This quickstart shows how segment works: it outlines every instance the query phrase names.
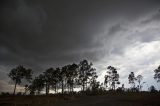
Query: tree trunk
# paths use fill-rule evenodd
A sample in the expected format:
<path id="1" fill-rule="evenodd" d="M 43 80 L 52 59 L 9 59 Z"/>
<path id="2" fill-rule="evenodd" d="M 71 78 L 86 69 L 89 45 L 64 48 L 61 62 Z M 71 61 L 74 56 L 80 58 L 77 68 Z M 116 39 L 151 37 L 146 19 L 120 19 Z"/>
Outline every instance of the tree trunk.
<path id="1" fill-rule="evenodd" d="M 139 93 L 141 90 L 141 85 L 139 81 Z"/>
<path id="2" fill-rule="evenodd" d="M 87 88 L 87 80 L 86 82 L 86 90 Z"/>
<path id="3" fill-rule="evenodd" d="M 37 93 L 38 93 L 39 96 L 40 94 L 40 90 L 39 89 Z"/>
<path id="4" fill-rule="evenodd" d="M 71 86 L 72 89 L 72 92 L 74 92 L 74 89 L 72 84 L 72 88 Z"/>
<path id="5" fill-rule="evenodd" d="M 70 85 L 68 85 L 68 94 L 70 91 Z"/>
<path id="6" fill-rule="evenodd" d="M 114 88 L 114 92 L 115 90 L 115 83 L 114 86 L 113 85 Z"/>
<path id="7" fill-rule="evenodd" d="M 82 84 L 83 88 L 83 92 L 85 88 L 85 86 L 84 81 Z"/>
<path id="8" fill-rule="evenodd" d="M 57 88 L 55 83 L 55 93 L 57 93 Z"/>
<path id="9" fill-rule="evenodd" d="M 63 79 L 61 83 L 62 83 L 62 95 L 64 92 L 64 88 Z"/>
<path id="10" fill-rule="evenodd" d="M 72 87 L 72 85 L 70 85 L 70 92 L 73 92 Z"/>
<path id="11" fill-rule="evenodd" d="M 46 82 L 46 96 L 48 93 L 48 84 Z"/>
<path id="12" fill-rule="evenodd" d="M 48 95 L 50 90 L 50 85 L 48 83 Z"/>
<path id="13" fill-rule="evenodd" d="M 26 95 L 27 91 L 26 87 L 25 90 L 24 95 Z"/>
<path id="14" fill-rule="evenodd" d="M 14 96 L 15 94 L 17 83 L 17 81 L 16 81 L 13 94 Z"/>

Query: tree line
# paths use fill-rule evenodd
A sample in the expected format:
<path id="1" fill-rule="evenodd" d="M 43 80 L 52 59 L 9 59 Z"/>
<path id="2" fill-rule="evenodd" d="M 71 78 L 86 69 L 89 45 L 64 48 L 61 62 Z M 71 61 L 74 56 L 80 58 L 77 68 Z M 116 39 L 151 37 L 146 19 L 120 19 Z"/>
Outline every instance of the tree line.
<path id="1" fill-rule="evenodd" d="M 22 80 L 26 80 L 29 84 L 24 85 L 25 92 L 24 93 L 25 95 L 28 91 L 31 94 L 40 94 L 43 90 L 47 94 L 49 94 L 51 89 L 56 93 L 58 93 L 60 89 L 62 94 L 65 92 L 71 93 L 74 92 L 75 87 L 76 88 L 81 88 L 82 93 L 83 92 L 87 90 L 95 91 L 98 90 L 106 90 L 106 89 L 115 91 L 116 90 L 120 90 L 125 91 L 124 85 L 123 83 L 121 87 L 118 87 L 119 83 L 120 85 L 119 76 L 120 78 L 117 68 L 110 66 L 107 67 L 106 75 L 103 77 L 105 78 L 103 83 L 101 83 L 97 80 L 98 76 L 96 72 L 96 69 L 94 68 L 92 63 L 87 61 L 88 60 L 82 60 L 79 64 L 75 64 L 75 63 L 63 66 L 64 67 L 50 68 L 46 69 L 44 72 L 33 78 L 33 71 L 32 69 L 28 69 L 21 65 L 20 65 L 15 68 L 11 69 L 9 73 L 8 72 L 8 76 L 14 83 L 14 88 L 13 95 L 15 95 L 15 92 L 18 84 L 19 86 L 22 82 Z M 133 91 L 141 91 L 143 86 L 146 82 L 142 82 L 143 78 L 143 76 L 141 75 L 135 76 L 133 71 L 128 75 L 128 79 L 130 86 L 131 84 L 130 90 Z M 160 65 L 158 68 L 154 70 L 155 76 L 154 74 L 154 79 L 156 79 L 158 83 L 160 80 Z M 137 86 L 136 87 L 136 82 L 138 82 Z"/>

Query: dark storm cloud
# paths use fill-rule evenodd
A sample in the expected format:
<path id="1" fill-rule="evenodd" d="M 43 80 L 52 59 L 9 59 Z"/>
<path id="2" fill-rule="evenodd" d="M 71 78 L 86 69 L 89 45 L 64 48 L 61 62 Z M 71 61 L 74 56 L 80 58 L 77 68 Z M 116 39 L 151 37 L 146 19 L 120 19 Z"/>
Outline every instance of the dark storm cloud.
<path id="1" fill-rule="evenodd" d="M 160 19 L 160 8 L 155 15 L 154 13 L 149 19 L 144 20 L 140 23 L 145 24 L 155 21 L 159 21 Z"/>
<path id="2" fill-rule="evenodd" d="M 39 61 L 48 61 L 53 60 L 57 62 L 60 61 L 64 61 L 72 59 L 72 57 L 79 58 L 81 55 L 81 59 L 86 57 L 82 55 L 92 52 L 88 50 L 100 46 L 100 43 L 94 41 L 94 35 L 91 34 L 95 33 L 96 34 L 95 30 L 98 29 L 97 22 L 92 15 L 92 11 L 85 12 L 83 13 L 82 7 L 75 2 L 74 1 L 72 6 L 72 2 L 65 4 L 67 2 L 47 2 L 43 6 L 43 3 L 37 1 L 37 4 L 33 3 L 30 1 L 24 1 L 20 0 L 18 1 L 6 2 L 1 9 L 1 13 L 3 17 L 1 17 L 2 28 L 1 29 L 1 51 L 2 57 L 3 62 L 10 62 L 21 63 L 29 61 L 28 63 L 33 63 L 31 62 L 35 60 Z M 96 51 L 95 49 L 94 53 L 90 53 L 94 56 L 89 56 L 95 61 Z M 87 8 L 87 5 L 84 7 Z M 82 54 L 78 53 L 82 52 Z"/>
<path id="3" fill-rule="evenodd" d="M 86 58 L 90 60 L 95 62 L 104 57 L 105 54 L 104 45 L 110 52 L 109 41 L 116 42 L 123 42 L 123 40 L 115 41 L 111 40 L 113 36 L 120 31 L 124 30 L 120 22 L 116 22 L 122 19 L 128 21 L 126 22 L 131 22 L 138 19 L 144 15 L 156 10 L 159 8 L 159 0 L 10 0 L 1 0 L 0 3 L 0 65 L 3 66 L 9 67 L 9 69 L 16 65 L 21 64 L 34 69 L 35 73 L 43 72 L 45 68 L 53 66 L 59 66 L 73 62 L 78 62 L 82 59 Z M 112 52 L 120 53 L 120 51 L 112 46 L 114 45 L 110 45 L 112 48 Z M 107 30 L 108 33 L 102 37 L 100 34 Z M 157 19 L 156 16 L 145 22 Z M 114 39 L 121 37 L 116 35 Z M 105 41 L 107 42 L 103 42 L 103 38 L 108 40 Z M 108 26 L 108 29 L 105 29 L 104 26 Z M 123 48 L 123 44 L 119 47 Z"/>

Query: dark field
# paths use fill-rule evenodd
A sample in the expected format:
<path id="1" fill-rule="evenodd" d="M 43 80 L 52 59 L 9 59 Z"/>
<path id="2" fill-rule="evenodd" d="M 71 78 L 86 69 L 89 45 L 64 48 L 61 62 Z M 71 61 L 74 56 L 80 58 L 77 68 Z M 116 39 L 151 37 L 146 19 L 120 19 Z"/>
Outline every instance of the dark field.
<path id="1" fill-rule="evenodd" d="M 79 95 L 73 96 L 69 95 L 57 96 L 51 95 L 45 96 L 47 95 L 37 96 L 1 96 L 0 99 L 0 106 L 160 106 L 160 94 L 141 93 L 124 93 L 122 94 L 110 94 L 94 96 Z"/>

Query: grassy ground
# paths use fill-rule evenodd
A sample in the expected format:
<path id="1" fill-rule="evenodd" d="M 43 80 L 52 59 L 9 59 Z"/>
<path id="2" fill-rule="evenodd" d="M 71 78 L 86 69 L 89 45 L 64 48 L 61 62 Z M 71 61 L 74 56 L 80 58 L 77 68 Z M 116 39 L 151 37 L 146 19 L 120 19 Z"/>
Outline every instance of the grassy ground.
<path id="1" fill-rule="evenodd" d="M 141 93 L 115 93 L 117 94 L 107 93 L 109 94 L 101 95 L 91 95 L 93 96 L 82 95 L 70 96 L 72 95 L 55 96 L 51 95 L 45 96 L 47 95 L 35 96 L 0 96 L 0 106 L 160 106 L 160 94 Z"/>

